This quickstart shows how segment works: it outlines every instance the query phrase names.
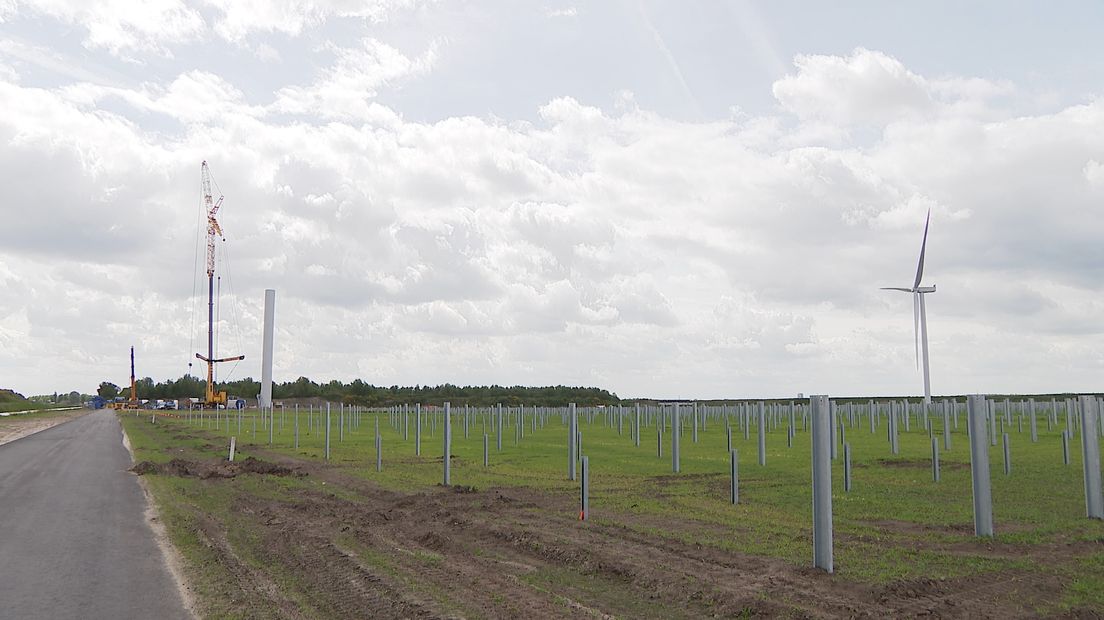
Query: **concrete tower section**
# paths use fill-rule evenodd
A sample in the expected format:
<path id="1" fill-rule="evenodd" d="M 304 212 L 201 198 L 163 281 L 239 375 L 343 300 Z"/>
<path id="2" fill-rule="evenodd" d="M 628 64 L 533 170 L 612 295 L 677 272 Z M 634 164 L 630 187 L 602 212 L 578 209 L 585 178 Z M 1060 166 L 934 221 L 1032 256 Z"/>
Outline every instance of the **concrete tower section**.
<path id="1" fill-rule="evenodd" d="M 258 403 L 260 407 L 272 408 L 272 377 L 273 355 L 275 289 L 265 289 L 262 369 L 261 390 Z"/>

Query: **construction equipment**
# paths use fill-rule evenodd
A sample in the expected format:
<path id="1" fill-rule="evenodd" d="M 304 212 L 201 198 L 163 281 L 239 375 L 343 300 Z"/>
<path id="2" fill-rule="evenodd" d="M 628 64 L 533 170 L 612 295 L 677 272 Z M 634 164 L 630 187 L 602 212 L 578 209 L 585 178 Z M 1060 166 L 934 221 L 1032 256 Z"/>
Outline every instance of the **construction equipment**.
<path id="1" fill-rule="evenodd" d="M 195 357 L 207 363 L 207 375 L 206 390 L 203 406 L 208 408 L 226 407 L 228 394 L 224 391 L 216 391 L 214 380 L 214 364 L 223 362 L 245 360 L 245 355 L 214 359 L 214 284 L 215 262 L 215 236 L 222 237 L 222 231 L 216 217 L 223 200 L 223 195 L 216 202 L 213 198 L 209 171 L 207 162 L 203 161 L 201 167 L 201 181 L 204 204 L 207 214 L 207 269 L 209 296 L 208 311 L 208 338 L 207 357 L 197 353 Z"/>
<path id="2" fill-rule="evenodd" d="M 120 410 L 124 409 L 133 410 L 140 408 L 136 390 L 135 366 L 134 357 L 134 347 L 130 347 L 130 392 L 128 400 L 115 399 L 109 406 L 113 409 Z"/>

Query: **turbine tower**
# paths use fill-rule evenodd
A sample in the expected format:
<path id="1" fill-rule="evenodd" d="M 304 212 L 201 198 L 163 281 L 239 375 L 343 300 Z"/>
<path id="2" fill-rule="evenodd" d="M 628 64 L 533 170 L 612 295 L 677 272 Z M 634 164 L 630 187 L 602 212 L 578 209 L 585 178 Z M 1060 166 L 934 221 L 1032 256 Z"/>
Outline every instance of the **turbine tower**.
<path id="1" fill-rule="evenodd" d="M 900 287 L 882 287 L 882 290 L 893 290 L 911 293 L 913 297 L 914 315 L 914 334 L 917 362 L 919 367 L 922 352 L 924 389 L 924 405 L 931 405 L 931 399 L 926 312 L 924 294 L 934 293 L 936 289 L 935 285 L 927 286 L 920 286 L 923 274 L 928 228 L 930 221 L 930 208 L 926 219 L 922 244 L 914 282 L 910 288 Z"/>

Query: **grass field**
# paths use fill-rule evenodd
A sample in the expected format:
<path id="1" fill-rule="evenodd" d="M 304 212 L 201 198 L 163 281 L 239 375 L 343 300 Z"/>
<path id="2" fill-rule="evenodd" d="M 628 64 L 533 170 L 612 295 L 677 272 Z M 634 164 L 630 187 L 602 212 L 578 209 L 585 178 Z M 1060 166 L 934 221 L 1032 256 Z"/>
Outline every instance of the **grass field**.
<path id="1" fill-rule="evenodd" d="M 1104 522 L 1086 520 L 1079 438 L 1071 442 L 1071 465 L 1063 465 L 1059 427 L 1049 431 L 1041 414 L 1037 444 L 1011 424 L 1012 473 L 1005 476 L 1000 444 L 990 448 L 996 538 L 973 537 L 969 448 L 963 415 L 942 460 L 941 482 L 931 481 L 929 435 L 915 417 L 909 433 L 900 425 L 900 454 L 891 455 L 884 418 L 873 434 L 864 415 L 845 431 L 853 456 L 853 491 L 843 492 L 842 448 L 834 465 L 835 575 L 811 570 L 810 438 L 800 420 L 790 448 L 784 421 L 767 433 L 766 467 L 758 466 L 755 428 L 746 441 L 733 417 L 733 446 L 740 454 L 740 505 L 730 505 L 725 421 L 712 417 L 693 443 L 691 419 L 683 421 L 680 474 L 671 473 L 670 428 L 664 433 L 663 457 L 657 455 L 655 425 L 643 427 L 640 447 L 633 445 L 629 412 L 619 435 L 615 412 L 580 417 L 583 451 L 590 461 L 590 520 L 578 522 L 578 483 L 567 481 L 566 428 L 555 413 L 534 431 L 529 414 L 520 441 L 512 424 L 505 429 L 502 450 L 497 450 L 493 419 L 488 417 L 489 467 L 483 467 L 484 415 L 474 415 L 465 439 L 462 411 L 453 410 L 451 490 L 442 487 L 442 424 L 439 410 L 425 416 L 420 456 L 415 456 L 413 412 L 407 440 L 403 438 L 401 416 L 372 412 L 357 415 L 358 425 L 339 433 L 339 412 L 331 411 L 331 456 L 326 462 L 318 412 L 299 411 L 299 449 L 293 449 L 295 412 L 275 410 L 271 446 L 265 422 L 249 410 L 241 420 L 221 418 L 167 418 L 122 414 L 137 460 L 163 465 L 148 477 L 169 530 L 190 567 L 203 610 L 212 617 L 464 616 L 469 617 L 600 615 L 630 617 L 918 615 L 924 613 L 964 617 L 1104 613 Z M 252 457 L 290 468 L 292 475 L 213 470 L 218 459 L 224 459 L 230 435 L 238 437 L 238 459 Z M 374 442 L 377 418 L 383 443 L 383 472 L 376 472 Z M 166 465 L 174 458 L 196 465 L 193 471 Z M 321 548 L 300 549 L 301 538 Z"/>
<path id="2" fill-rule="evenodd" d="M 0 400 L 0 413 L 6 413 L 28 411 L 32 411 L 56 407 L 58 405 L 27 400 Z"/>

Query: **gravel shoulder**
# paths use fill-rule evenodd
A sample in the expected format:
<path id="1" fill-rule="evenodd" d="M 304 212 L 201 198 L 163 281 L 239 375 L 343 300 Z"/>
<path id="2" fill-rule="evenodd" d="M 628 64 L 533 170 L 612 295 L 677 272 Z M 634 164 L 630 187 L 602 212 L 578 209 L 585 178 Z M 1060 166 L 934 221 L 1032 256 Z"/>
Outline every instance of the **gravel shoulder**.
<path id="1" fill-rule="evenodd" d="M 88 409 L 77 409 L 65 411 L 36 412 L 13 415 L 0 416 L 0 445 L 4 444 L 86 415 L 92 411 Z"/>

